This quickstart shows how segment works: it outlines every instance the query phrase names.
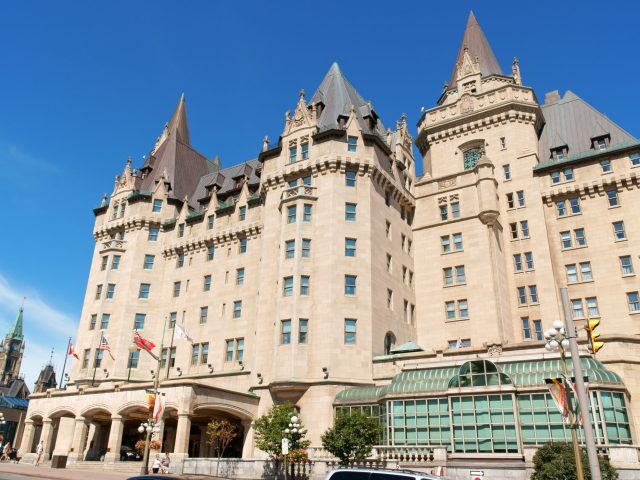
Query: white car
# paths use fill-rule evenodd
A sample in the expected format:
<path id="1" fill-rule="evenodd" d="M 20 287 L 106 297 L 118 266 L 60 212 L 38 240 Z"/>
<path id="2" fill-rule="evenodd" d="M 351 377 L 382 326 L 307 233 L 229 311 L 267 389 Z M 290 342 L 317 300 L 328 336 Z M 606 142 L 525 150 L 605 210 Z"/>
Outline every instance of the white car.
<path id="1" fill-rule="evenodd" d="M 422 472 L 409 470 L 393 469 L 361 468 L 356 467 L 352 468 L 338 468 L 327 473 L 324 480 L 445 480 L 445 478 Z"/>

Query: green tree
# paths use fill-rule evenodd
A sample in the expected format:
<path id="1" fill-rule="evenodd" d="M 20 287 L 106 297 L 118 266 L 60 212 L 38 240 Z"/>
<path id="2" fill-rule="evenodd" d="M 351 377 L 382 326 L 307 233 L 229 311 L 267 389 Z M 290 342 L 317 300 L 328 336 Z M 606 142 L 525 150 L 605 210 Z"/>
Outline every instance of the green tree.
<path id="1" fill-rule="evenodd" d="M 214 418 L 207 424 L 206 431 L 207 443 L 213 446 L 218 459 L 216 470 L 216 476 L 218 476 L 218 472 L 221 459 L 229 445 L 237 436 L 237 426 L 226 419 L 220 419 Z"/>
<path id="2" fill-rule="evenodd" d="M 324 448 L 340 460 L 341 465 L 346 465 L 353 461 L 364 460 L 370 453 L 372 448 L 379 440 L 382 432 L 382 428 L 377 419 L 372 418 L 364 413 L 357 411 L 349 413 L 342 413 L 338 414 L 333 427 L 329 428 L 321 437 Z"/>
<path id="3" fill-rule="evenodd" d="M 576 480 L 577 478 L 575 457 L 572 444 L 560 442 L 551 442 L 542 446 L 536 453 L 533 460 L 534 464 L 534 472 L 532 473 L 531 480 Z M 611 465 L 608 460 L 599 455 L 599 463 L 602 476 L 602 480 L 618 480 L 618 474 Z M 591 480 L 590 467 L 589 469 L 588 457 L 585 450 L 581 448 L 581 457 L 585 480 Z"/>
<path id="4" fill-rule="evenodd" d="M 255 420 L 254 424 L 255 434 L 255 441 L 256 447 L 265 452 L 275 459 L 279 459 L 282 455 L 282 444 L 283 432 L 288 426 L 291 421 L 291 416 L 298 414 L 291 404 L 281 404 L 279 405 L 273 405 L 269 411 L 264 415 Z M 307 448 L 310 442 L 304 438 L 304 433 L 298 436 L 296 448 Z"/>

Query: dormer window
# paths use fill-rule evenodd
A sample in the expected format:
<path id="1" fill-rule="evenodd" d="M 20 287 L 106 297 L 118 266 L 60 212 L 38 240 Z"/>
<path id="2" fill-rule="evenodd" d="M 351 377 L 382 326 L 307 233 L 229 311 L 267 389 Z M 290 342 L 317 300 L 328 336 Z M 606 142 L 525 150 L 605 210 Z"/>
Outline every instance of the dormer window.
<path id="1" fill-rule="evenodd" d="M 465 170 L 469 170 L 474 168 L 478 162 L 481 157 L 482 153 L 480 148 L 473 148 L 466 150 L 463 154 L 463 165 Z"/>
<path id="2" fill-rule="evenodd" d="M 597 151 L 601 151 L 606 149 L 609 145 L 610 141 L 610 139 L 609 135 L 603 135 L 601 136 L 592 138 L 592 148 Z"/>
<path id="3" fill-rule="evenodd" d="M 566 158 L 568 154 L 568 147 L 566 146 L 561 146 L 563 147 L 559 147 L 551 149 L 551 157 L 555 160 L 562 160 Z"/>
<path id="4" fill-rule="evenodd" d="M 357 137 L 353 136 L 348 136 L 348 152 L 356 152 L 357 150 Z"/>
<path id="5" fill-rule="evenodd" d="M 297 161 L 297 147 L 295 146 L 293 146 L 289 148 L 289 163 L 293 163 Z"/>
<path id="6" fill-rule="evenodd" d="M 309 144 L 307 143 L 305 143 L 301 145 L 301 154 L 302 160 L 307 160 L 309 157 Z"/>

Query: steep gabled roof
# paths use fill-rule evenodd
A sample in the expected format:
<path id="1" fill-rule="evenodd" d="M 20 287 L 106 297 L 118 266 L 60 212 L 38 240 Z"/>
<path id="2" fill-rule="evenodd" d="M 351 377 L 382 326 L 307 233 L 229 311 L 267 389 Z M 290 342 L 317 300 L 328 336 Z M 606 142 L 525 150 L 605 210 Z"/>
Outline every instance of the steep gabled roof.
<path id="1" fill-rule="evenodd" d="M 381 121 L 377 120 L 377 116 L 370 102 L 366 102 L 346 78 L 337 63 L 334 62 L 311 99 L 310 104 L 315 105 L 322 103 L 324 107 L 317 121 L 319 131 L 341 128 L 338 121 L 338 117 L 343 116 L 348 118 L 351 114 L 351 109 L 355 109 L 357 119 L 361 129 L 368 133 L 377 133 L 384 136 L 385 129 Z M 365 120 L 366 116 L 373 116 L 377 121 L 374 131 L 370 130 Z"/>
<path id="2" fill-rule="evenodd" d="M 213 164 L 204 156 L 191 147 L 186 114 L 186 102 L 183 94 L 169 122 L 165 127 L 154 148 L 141 170 L 147 174 L 137 187 L 141 190 L 153 191 L 157 182 L 165 173 L 172 190 L 172 196 L 181 200 L 192 193 L 195 189 L 200 178 L 213 168 Z"/>
<path id="3" fill-rule="evenodd" d="M 23 340 L 23 307 L 21 307 L 11 328 L 7 334 L 7 338 L 10 338 L 18 340 Z"/>
<path id="4" fill-rule="evenodd" d="M 570 156 L 591 150 L 591 142 L 593 138 L 607 134 L 610 136 L 610 146 L 636 140 L 634 137 L 571 91 L 567 91 L 562 99 L 549 101 L 542 106 L 543 115 L 546 121 L 539 143 L 539 161 L 544 162 L 550 158 L 550 150 L 566 145 Z M 555 96 L 549 98 L 560 98 Z"/>
<path id="5" fill-rule="evenodd" d="M 458 64 L 462 62 L 464 53 L 466 47 L 473 61 L 478 58 L 480 70 L 482 77 L 493 75 L 503 75 L 503 72 L 472 10 L 469 15 L 467 23 L 454 67 L 450 78 L 449 87 L 453 87 L 456 85 L 457 69 Z"/>

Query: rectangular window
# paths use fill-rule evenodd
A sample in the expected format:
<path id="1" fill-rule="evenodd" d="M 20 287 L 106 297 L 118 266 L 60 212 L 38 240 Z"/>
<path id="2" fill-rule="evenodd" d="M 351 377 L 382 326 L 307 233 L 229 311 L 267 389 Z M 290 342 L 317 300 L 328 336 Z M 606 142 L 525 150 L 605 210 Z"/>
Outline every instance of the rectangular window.
<path id="1" fill-rule="evenodd" d="M 287 224 L 291 224 L 296 222 L 296 215 L 297 207 L 296 205 L 292 205 L 287 207 Z"/>
<path id="2" fill-rule="evenodd" d="M 291 320 L 282 320 L 281 323 L 281 344 L 286 345 L 290 344 L 291 342 Z"/>
<path id="3" fill-rule="evenodd" d="M 295 146 L 289 148 L 289 163 L 292 163 L 297 161 L 297 147 Z"/>
<path id="4" fill-rule="evenodd" d="M 392 256 L 389 254 L 387 254 L 386 257 L 386 269 L 388 273 L 392 273 Z"/>
<path id="5" fill-rule="evenodd" d="M 533 286 L 529 286 L 529 290 L 530 298 L 532 304 L 536 304 L 539 303 L 538 294 L 536 285 L 531 285 Z"/>
<path id="6" fill-rule="evenodd" d="M 602 173 L 608 173 L 612 171 L 612 167 L 611 160 L 606 159 L 599 162 L 602 170 Z"/>
<path id="7" fill-rule="evenodd" d="M 228 340 L 226 340 L 225 357 L 225 362 L 229 362 L 233 361 L 234 357 L 234 351 L 235 341 L 232 339 Z"/>
<path id="8" fill-rule="evenodd" d="M 345 185 L 348 187 L 355 187 L 356 185 L 356 178 L 357 172 L 354 170 L 346 170 L 345 173 Z"/>
<path id="9" fill-rule="evenodd" d="M 159 228 L 149 228 L 148 241 L 157 241 L 158 239 L 159 232 Z"/>
<path id="10" fill-rule="evenodd" d="M 572 248 L 572 241 L 571 232 L 569 231 L 563 231 L 565 232 L 560 232 L 562 249 L 563 248 L 564 249 Z"/>
<path id="11" fill-rule="evenodd" d="M 242 254 L 246 253 L 247 251 L 247 245 L 248 241 L 247 238 L 240 238 L 239 243 L 239 253 Z"/>
<path id="12" fill-rule="evenodd" d="M 456 319 L 455 302 L 453 301 L 446 301 L 445 304 L 446 318 L 449 319 Z"/>
<path id="13" fill-rule="evenodd" d="M 356 294 L 356 282 L 357 276 L 353 275 L 345 275 L 345 280 L 344 291 L 345 295 L 349 295 L 352 296 Z"/>
<path id="14" fill-rule="evenodd" d="M 311 184 L 311 176 L 305 176 L 303 177 L 302 178 L 302 184 L 306 186 L 310 186 Z"/>
<path id="15" fill-rule="evenodd" d="M 580 319 L 584 318 L 584 312 L 582 299 L 571 299 L 571 303 L 573 315 L 574 320 L 575 319 Z"/>
<path id="16" fill-rule="evenodd" d="M 309 144 L 307 143 L 305 143 L 301 145 L 301 154 L 302 160 L 305 160 L 309 158 Z"/>
<path id="17" fill-rule="evenodd" d="M 181 282 L 179 281 L 173 283 L 173 297 L 178 297 L 180 296 L 181 286 Z"/>
<path id="18" fill-rule="evenodd" d="M 515 205 L 513 193 L 508 193 L 506 194 L 507 208 L 510 209 L 516 208 L 515 207 Z"/>
<path id="19" fill-rule="evenodd" d="M 640 153 L 633 153 L 630 155 L 631 165 L 633 167 L 640 166 Z"/>
<path id="20" fill-rule="evenodd" d="M 591 317 L 596 317 L 600 316 L 598 304 L 597 299 L 596 297 L 589 297 L 585 299 L 587 307 L 588 315 Z"/>
<path id="21" fill-rule="evenodd" d="M 613 222 L 614 237 L 616 241 L 621 240 L 625 240 L 626 238 L 626 234 L 625 230 L 624 223 L 623 221 L 619 221 L 617 222 Z"/>
<path id="22" fill-rule="evenodd" d="M 290 276 L 288 277 L 284 277 L 283 280 L 283 296 L 288 297 L 293 295 L 293 278 L 294 277 Z"/>
<path id="23" fill-rule="evenodd" d="M 238 300 L 233 302 L 233 318 L 240 318 L 242 313 L 242 300 Z"/>
<path id="24" fill-rule="evenodd" d="M 203 291 L 205 291 L 206 292 L 211 290 L 212 278 L 212 276 L 210 275 L 205 275 L 203 279 Z"/>
<path id="25" fill-rule="evenodd" d="M 451 212 L 451 217 L 455 219 L 460 217 L 460 207 L 459 202 L 453 202 L 450 204 Z"/>
<path id="26" fill-rule="evenodd" d="M 185 230 L 185 225 L 186 224 L 182 223 L 178 225 L 178 237 L 180 238 L 184 236 Z"/>
<path id="27" fill-rule="evenodd" d="M 386 221 L 385 224 L 385 235 L 387 239 L 391 239 L 391 223 L 388 221 Z"/>
<path id="28" fill-rule="evenodd" d="M 139 293 L 138 298 L 141 299 L 147 299 L 149 298 L 150 290 L 150 284 L 146 283 L 141 283 L 139 287 Z"/>
<path id="29" fill-rule="evenodd" d="M 515 254 L 513 255 L 514 263 L 514 271 L 517 272 L 521 272 L 523 269 L 522 259 L 522 255 L 520 254 Z"/>
<path id="30" fill-rule="evenodd" d="M 569 201 L 571 213 L 573 215 L 581 213 L 580 201 L 579 198 L 570 198 Z"/>
<path id="31" fill-rule="evenodd" d="M 457 266 L 455 267 L 456 275 L 456 283 L 461 284 L 465 283 L 466 281 L 465 267 L 463 266 Z"/>
<path id="32" fill-rule="evenodd" d="M 239 216 L 239 221 L 245 221 L 246 219 L 246 206 L 243 206 L 239 207 L 238 218 Z"/>
<path id="33" fill-rule="evenodd" d="M 210 261 L 214 259 L 215 255 L 215 248 L 213 245 L 209 245 L 208 247 L 207 245 L 207 253 L 206 257 L 207 261 Z"/>
<path id="34" fill-rule="evenodd" d="M 102 314 L 100 326 L 100 329 L 103 330 L 107 329 L 109 325 L 110 318 L 110 314 Z"/>
<path id="35" fill-rule="evenodd" d="M 556 201 L 556 205 L 557 215 L 559 217 L 563 217 L 567 216 L 566 201 L 567 200 L 558 200 L 560 201 Z"/>
<path id="36" fill-rule="evenodd" d="M 444 284 L 445 286 L 449 285 L 453 285 L 453 267 L 443 268 L 443 276 Z"/>
<path id="37" fill-rule="evenodd" d="M 300 295 L 305 296 L 309 295 L 310 283 L 310 276 L 306 275 L 302 275 L 300 278 Z"/>
<path id="38" fill-rule="evenodd" d="M 113 258 L 111 268 L 113 270 L 118 270 L 121 257 L 120 255 L 114 255 Z"/>
<path id="39" fill-rule="evenodd" d="M 244 345 L 244 338 L 239 338 L 237 339 L 236 340 L 236 360 L 239 361 L 243 361 Z"/>
<path id="40" fill-rule="evenodd" d="M 184 253 L 179 253 L 177 257 L 176 266 L 176 268 L 182 268 L 184 265 L 185 256 Z"/>
<path id="41" fill-rule="evenodd" d="M 97 300 L 101 298 L 103 285 L 102 284 L 98 284 L 96 287 L 95 300 Z"/>
<path id="42" fill-rule="evenodd" d="M 555 171 L 550 173 L 551 183 L 554 184 L 560 183 L 561 179 L 560 173 L 559 171 Z"/>
<path id="43" fill-rule="evenodd" d="M 298 339 L 298 343 L 301 344 L 305 344 L 307 343 L 308 331 L 308 319 L 301 319 L 303 318 L 299 319 Z"/>
<path id="44" fill-rule="evenodd" d="M 525 205 L 525 199 L 524 192 L 522 191 L 517 191 L 516 193 L 517 197 L 518 207 L 524 207 Z"/>
<path id="45" fill-rule="evenodd" d="M 519 235 L 518 233 L 517 222 L 513 223 L 510 223 L 510 229 L 511 239 L 513 240 L 518 239 Z"/>
<path id="46" fill-rule="evenodd" d="M 348 136 L 348 152 L 356 152 L 357 150 L 357 137 L 353 136 Z"/>
<path id="47" fill-rule="evenodd" d="M 191 365 L 197 365 L 199 360 L 200 352 L 200 345 L 198 344 L 193 344 L 192 346 L 192 350 Z"/>
<path id="48" fill-rule="evenodd" d="M 511 176 L 510 165 L 508 164 L 504 165 L 503 166 L 503 173 L 504 179 L 505 181 L 510 180 L 511 180 Z"/>
<path id="49" fill-rule="evenodd" d="M 523 339 L 526 340 L 530 340 L 531 338 L 531 333 L 530 326 L 529 317 L 521 317 L 521 321 L 523 333 Z"/>
<path id="50" fill-rule="evenodd" d="M 535 337 L 535 339 L 539 341 L 543 340 L 542 321 L 540 320 L 534 320 L 533 322 Z"/>
<path id="51" fill-rule="evenodd" d="M 345 238 L 345 256 L 350 257 L 355 257 L 356 255 L 356 245 L 357 239 L 351 238 Z"/>
<path id="52" fill-rule="evenodd" d="M 302 239 L 302 243 L 301 256 L 304 258 L 309 258 L 311 255 L 311 239 Z"/>
<path id="53" fill-rule="evenodd" d="M 89 331 L 90 330 L 94 330 L 96 326 L 97 320 L 97 314 L 92 314 L 90 317 Z"/>
<path id="54" fill-rule="evenodd" d="M 442 253 L 447 253 L 451 252 L 451 240 L 449 235 L 445 236 L 441 236 L 441 249 Z"/>
<path id="55" fill-rule="evenodd" d="M 563 170 L 563 173 L 565 181 L 572 181 L 574 178 L 573 169 L 569 167 L 568 167 Z"/>
<path id="56" fill-rule="evenodd" d="M 101 265 L 100 270 L 102 271 L 106 270 L 108 263 L 108 256 L 103 256 L 101 260 Z"/>
<path id="57" fill-rule="evenodd" d="M 439 207 L 440 215 L 440 219 L 443 220 L 443 221 L 448 219 L 448 206 L 446 205 L 440 205 Z"/>
<path id="58" fill-rule="evenodd" d="M 385 191 L 384 198 L 385 196 L 385 204 L 386 206 L 390 206 L 391 204 L 391 196 L 389 191 Z M 446 210 L 446 207 L 445 208 Z"/>
<path id="59" fill-rule="evenodd" d="M 640 310 L 640 302 L 638 290 L 633 292 L 628 292 L 626 293 L 629 310 L 631 312 L 639 312 Z"/>
<path id="60" fill-rule="evenodd" d="M 210 215 L 208 216 L 207 217 L 207 229 L 210 230 L 214 228 L 215 219 L 215 215 Z"/>
<path id="61" fill-rule="evenodd" d="M 96 348 L 94 359 L 94 368 L 100 368 L 102 359 L 103 357 L 103 350 L 97 349 Z"/>
<path id="62" fill-rule="evenodd" d="M 525 257 L 526 269 L 529 270 L 533 270 L 534 268 L 533 256 L 532 252 L 525 252 Z"/>
<path id="63" fill-rule="evenodd" d="M 527 305 L 526 288 L 524 287 L 517 287 L 517 291 L 518 301 L 519 305 Z"/>
<path id="64" fill-rule="evenodd" d="M 310 204 L 304 204 L 303 207 L 303 222 L 309 222 L 311 221 L 312 211 L 312 205 Z"/>
<path id="65" fill-rule="evenodd" d="M 576 244 L 576 246 L 586 246 L 586 240 L 584 228 L 574 229 L 574 233 Z"/>
<path id="66" fill-rule="evenodd" d="M 84 369 L 88 368 L 90 357 L 90 349 L 85 349 L 83 353 L 82 366 L 81 368 Z"/>
<path id="67" fill-rule="evenodd" d="M 206 342 L 201 344 L 201 352 L 200 363 L 205 365 L 208 361 L 208 356 L 209 344 L 210 343 Z"/>
<path id="68" fill-rule="evenodd" d="M 141 313 L 136 313 L 134 319 L 134 329 L 137 330 L 143 329 L 145 323 L 146 315 Z"/>
<path id="69" fill-rule="evenodd" d="M 391 289 L 387 289 L 387 308 L 391 310 L 393 310 L 393 292 Z"/>
<path id="70" fill-rule="evenodd" d="M 207 323 L 208 315 L 208 307 L 205 306 L 200 308 L 200 313 L 199 322 L 200 324 L 204 324 Z"/>
<path id="71" fill-rule="evenodd" d="M 463 300 L 458 300 L 458 310 L 459 318 L 467 318 L 469 317 L 468 308 L 468 303 L 466 299 L 461 299 Z"/>
<path id="72" fill-rule="evenodd" d="M 628 275 L 632 275 L 634 274 L 634 270 L 631 256 L 626 255 L 628 256 L 620 256 L 619 259 L 623 277 L 624 276 Z"/>
<path id="73" fill-rule="evenodd" d="M 344 344 L 356 344 L 356 335 L 357 319 L 345 319 L 344 324 Z"/>
<path id="74" fill-rule="evenodd" d="M 295 256 L 295 240 L 287 240 L 285 243 L 285 258 L 290 259 L 294 258 Z"/>
<path id="75" fill-rule="evenodd" d="M 174 328 L 176 323 L 177 317 L 177 312 L 170 312 L 169 317 L 169 328 Z"/>
<path id="76" fill-rule="evenodd" d="M 505 150 L 507 147 L 506 141 L 506 137 L 500 137 L 500 146 L 501 150 Z"/>
<path id="77" fill-rule="evenodd" d="M 567 282 L 570 283 L 574 283 L 578 281 L 578 277 L 576 265 L 574 264 L 569 264 L 565 266 L 566 270 Z"/>
<path id="78" fill-rule="evenodd" d="M 454 250 L 457 251 L 461 251 L 463 247 L 462 238 L 462 233 L 455 233 L 457 234 L 453 234 Z"/>
<path id="79" fill-rule="evenodd" d="M 593 279 L 590 262 L 586 261 L 587 262 L 580 262 L 579 265 L 580 269 L 580 273 L 582 281 L 589 281 Z"/>
<path id="80" fill-rule="evenodd" d="M 243 268 L 239 268 L 237 269 L 236 270 L 236 285 L 244 285 L 245 275 L 245 269 Z"/>
<path id="81" fill-rule="evenodd" d="M 606 193 L 608 201 L 609 207 L 616 207 L 620 205 L 619 200 L 618 194 L 616 190 L 607 190 Z"/>
<path id="82" fill-rule="evenodd" d="M 177 347 L 173 347 L 167 350 L 169 350 L 169 366 L 170 368 L 174 368 L 175 366 L 176 355 Z"/>
<path id="83" fill-rule="evenodd" d="M 113 299 L 115 294 L 115 289 L 116 285 L 111 283 L 107 285 L 106 298 L 107 299 Z"/>
<path id="84" fill-rule="evenodd" d="M 345 203 L 345 220 L 348 221 L 355 221 L 356 219 L 356 210 L 357 204 L 353 203 Z"/>
<path id="85" fill-rule="evenodd" d="M 520 221 L 520 225 L 522 236 L 522 238 L 529 238 L 529 232 L 528 221 L 526 220 L 522 220 L 524 221 Z"/>
<path id="86" fill-rule="evenodd" d="M 163 200 L 159 199 L 154 199 L 153 201 L 152 208 L 152 212 L 159 213 L 157 212 L 161 212 L 162 207 L 163 203 Z"/>

